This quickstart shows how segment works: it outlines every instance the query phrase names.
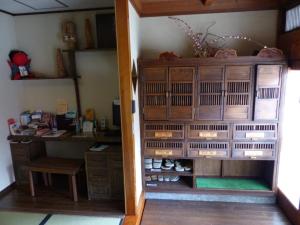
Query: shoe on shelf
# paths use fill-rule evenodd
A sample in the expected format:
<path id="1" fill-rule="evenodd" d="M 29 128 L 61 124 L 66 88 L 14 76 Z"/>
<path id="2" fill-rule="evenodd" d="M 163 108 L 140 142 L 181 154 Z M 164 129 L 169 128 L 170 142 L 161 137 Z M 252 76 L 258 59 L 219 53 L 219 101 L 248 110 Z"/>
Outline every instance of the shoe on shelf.
<path id="1" fill-rule="evenodd" d="M 146 182 L 150 182 L 152 180 L 151 177 L 152 176 L 145 176 L 145 180 Z"/>
<path id="2" fill-rule="evenodd" d="M 184 167 L 178 166 L 174 168 L 176 169 L 175 170 L 178 172 L 184 172 L 185 171 Z"/>
<path id="3" fill-rule="evenodd" d="M 162 166 L 161 166 L 161 169 L 166 170 L 170 170 L 174 167 Z"/>
<path id="4" fill-rule="evenodd" d="M 178 176 L 171 176 L 170 179 L 171 182 L 176 182 L 180 180 L 180 177 Z"/>
<path id="5" fill-rule="evenodd" d="M 152 163 L 145 163 L 145 166 L 144 164 L 145 169 L 152 169 L 153 167 Z"/>
<path id="6" fill-rule="evenodd" d="M 164 181 L 166 182 L 170 182 L 170 176 L 164 176 Z"/>
<path id="7" fill-rule="evenodd" d="M 144 161 L 145 165 L 146 164 L 152 163 L 153 159 L 151 158 L 145 158 Z"/>
<path id="8" fill-rule="evenodd" d="M 151 180 L 153 181 L 157 181 L 158 179 L 157 175 L 151 175 Z"/>
<path id="9" fill-rule="evenodd" d="M 158 181 L 163 182 L 164 181 L 164 177 L 162 175 L 158 175 Z"/>
<path id="10" fill-rule="evenodd" d="M 188 166 L 184 166 L 184 171 L 191 171 L 192 169 L 192 168 Z"/>
<path id="11" fill-rule="evenodd" d="M 181 164 L 179 161 L 175 161 L 175 170 L 178 172 L 184 172 L 185 168 L 184 170 L 184 166 L 183 168 Z"/>
<path id="12" fill-rule="evenodd" d="M 162 159 L 153 159 L 153 163 L 162 163 Z"/>
<path id="13" fill-rule="evenodd" d="M 166 160 L 165 161 L 165 166 L 170 167 L 174 167 L 174 160 L 170 160 L 168 159 Z"/>
<path id="14" fill-rule="evenodd" d="M 162 165 L 162 162 L 153 162 L 153 168 L 156 169 L 160 169 Z"/>

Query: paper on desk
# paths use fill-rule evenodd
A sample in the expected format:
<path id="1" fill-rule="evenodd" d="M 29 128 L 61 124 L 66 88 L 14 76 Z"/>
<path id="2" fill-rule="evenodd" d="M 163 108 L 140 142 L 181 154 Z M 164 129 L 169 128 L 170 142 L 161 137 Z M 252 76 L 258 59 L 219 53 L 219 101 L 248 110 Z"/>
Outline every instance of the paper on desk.
<path id="1" fill-rule="evenodd" d="M 52 131 L 42 136 L 43 137 L 49 137 L 50 138 L 59 137 L 67 132 L 66 130 L 59 130 L 57 131 Z"/>
<path id="2" fill-rule="evenodd" d="M 109 147 L 108 145 L 99 145 L 101 146 L 97 147 L 92 146 L 90 149 L 90 151 L 101 151 Z"/>

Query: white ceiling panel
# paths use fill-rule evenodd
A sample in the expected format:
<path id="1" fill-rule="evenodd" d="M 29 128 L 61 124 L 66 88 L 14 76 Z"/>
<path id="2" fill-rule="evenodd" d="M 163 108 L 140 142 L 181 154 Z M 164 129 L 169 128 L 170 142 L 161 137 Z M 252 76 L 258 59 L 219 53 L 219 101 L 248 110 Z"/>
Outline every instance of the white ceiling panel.
<path id="1" fill-rule="evenodd" d="M 107 7 L 114 6 L 114 1 L 112 0 L 59 0 L 62 2 L 68 5 L 73 8 L 84 8 L 103 7 Z"/>
<path id="2" fill-rule="evenodd" d="M 64 8 L 67 6 L 59 1 L 53 0 L 13 0 L 16 2 L 23 5 L 33 9 L 36 10 L 53 9 Z"/>
<path id="3" fill-rule="evenodd" d="M 73 10 L 101 8 L 106 7 L 114 7 L 114 0 L 0 0 L 0 10 L 2 10 L 13 14 L 17 14 L 36 13 L 41 12 L 62 11 Z"/>
<path id="4" fill-rule="evenodd" d="M 0 9 L 13 14 L 18 13 L 24 12 L 25 13 L 33 12 L 34 10 L 27 7 L 12 0 L 0 0 Z"/>

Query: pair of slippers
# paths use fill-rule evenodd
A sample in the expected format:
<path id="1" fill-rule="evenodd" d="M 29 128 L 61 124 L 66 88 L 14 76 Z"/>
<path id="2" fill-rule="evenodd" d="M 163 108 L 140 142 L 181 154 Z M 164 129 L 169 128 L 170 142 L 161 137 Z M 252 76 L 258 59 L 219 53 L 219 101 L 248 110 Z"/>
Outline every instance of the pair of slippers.
<path id="1" fill-rule="evenodd" d="M 164 166 L 160 167 L 164 170 L 170 170 L 174 168 L 175 166 L 175 171 L 179 172 L 190 171 L 191 171 L 191 167 L 185 166 L 182 165 L 180 161 L 175 161 L 177 160 L 173 161 L 175 160 L 166 159 L 164 165 Z"/>

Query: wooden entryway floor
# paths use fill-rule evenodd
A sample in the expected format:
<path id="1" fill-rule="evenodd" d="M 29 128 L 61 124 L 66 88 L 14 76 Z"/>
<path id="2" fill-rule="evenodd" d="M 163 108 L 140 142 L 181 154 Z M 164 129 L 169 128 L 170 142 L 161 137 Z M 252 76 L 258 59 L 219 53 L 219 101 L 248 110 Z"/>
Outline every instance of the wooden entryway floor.
<path id="1" fill-rule="evenodd" d="M 232 203 L 202 202 L 178 201 L 150 200 L 147 200 L 145 207 L 141 225 L 292 225 L 289 222 L 276 205 L 267 205 Z"/>
<path id="2" fill-rule="evenodd" d="M 71 197 L 67 193 L 38 187 L 36 197 L 32 198 L 29 191 L 29 188 L 19 187 L 14 189 L 8 193 L 4 196 L 0 198 L 0 211 L 11 211 L 32 212 L 36 212 L 49 214 L 67 214 L 84 215 L 103 216 L 114 217 L 118 217 L 122 218 L 124 215 L 124 202 L 122 201 L 109 200 L 93 201 L 89 201 L 86 196 L 79 195 L 79 200 L 75 203 Z"/>

